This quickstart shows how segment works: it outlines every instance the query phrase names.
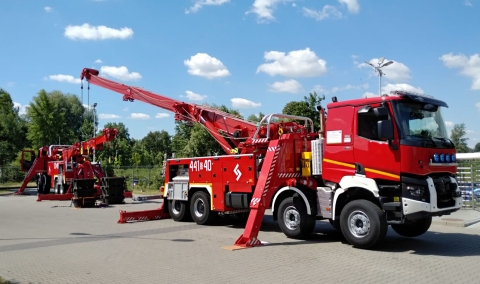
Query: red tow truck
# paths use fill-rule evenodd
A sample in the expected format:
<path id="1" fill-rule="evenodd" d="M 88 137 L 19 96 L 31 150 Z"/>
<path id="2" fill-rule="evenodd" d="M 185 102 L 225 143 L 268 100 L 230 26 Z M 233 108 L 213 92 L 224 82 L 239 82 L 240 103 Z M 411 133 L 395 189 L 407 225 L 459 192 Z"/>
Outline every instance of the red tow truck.
<path id="1" fill-rule="evenodd" d="M 178 101 L 138 88 L 121 84 L 99 76 L 98 70 L 84 68 L 80 79 L 122 94 L 124 101 L 140 100 L 175 113 L 175 119 L 203 125 L 225 150 L 225 155 L 206 157 L 174 158 L 166 160 L 164 202 L 159 209 L 131 212 L 121 211 L 119 223 L 136 220 L 151 220 L 171 217 L 178 222 L 192 219 L 198 224 L 212 224 L 219 215 L 249 212 L 245 230 L 235 243 L 236 247 L 252 247 L 261 245 L 258 235 L 266 208 L 271 210 L 283 233 L 290 238 L 307 238 L 313 231 L 317 220 L 329 220 L 334 227 L 340 230 L 348 242 L 357 248 L 371 248 L 383 241 L 389 225 L 399 234 L 406 237 L 417 237 L 429 229 L 433 216 L 447 215 L 461 208 L 462 202 L 456 179 L 455 145 L 448 138 L 441 110 L 447 107 L 446 103 L 431 97 L 398 90 L 378 97 L 339 101 L 334 96 L 327 106 L 328 119 L 322 106 L 316 107 L 321 114 L 320 131 L 314 131 L 312 119 L 282 114 L 266 115 L 258 125 L 205 106 Z"/>
<path id="2" fill-rule="evenodd" d="M 23 150 L 21 160 L 21 170 L 27 173 L 19 190 L 15 194 L 19 195 L 24 194 L 27 185 L 32 179 L 36 177 L 38 201 L 47 200 L 69 200 L 81 198 L 89 198 L 93 202 L 97 199 L 101 199 L 106 203 L 122 203 L 125 197 L 132 198 L 132 193 L 125 188 L 125 178 L 121 177 L 107 177 L 105 172 L 100 162 L 91 162 L 88 157 L 96 150 L 101 150 L 106 142 L 113 141 L 119 132 L 114 128 L 105 128 L 102 134 L 86 141 L 77 142 L 72 145 L 56 145 L 44 146 L 39 149 L 37 154 L 34 150 Z M 54 189 L 54 195 L 50 190 Z M 78 191 L 79 196 L 75 196 Z"/>

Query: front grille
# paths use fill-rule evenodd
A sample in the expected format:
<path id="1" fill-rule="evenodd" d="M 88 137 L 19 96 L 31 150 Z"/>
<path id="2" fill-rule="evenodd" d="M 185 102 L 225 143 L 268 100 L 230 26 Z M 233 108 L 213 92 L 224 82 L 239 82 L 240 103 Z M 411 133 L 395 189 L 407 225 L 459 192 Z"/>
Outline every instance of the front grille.
<path id="1" fill-rule="evenodd" d="M 438 208 L 442 208 L 451 207 L 455 205 L 455 200 L 453 199 L 454 193 L 456 189 L 456 184 L 452 183 L 451 184 L 451 180 L 449 176 L 443 176 L 441 177 L 437 177 L 433 178 L 433 180 L 437 195 L 437 206 Z"/>

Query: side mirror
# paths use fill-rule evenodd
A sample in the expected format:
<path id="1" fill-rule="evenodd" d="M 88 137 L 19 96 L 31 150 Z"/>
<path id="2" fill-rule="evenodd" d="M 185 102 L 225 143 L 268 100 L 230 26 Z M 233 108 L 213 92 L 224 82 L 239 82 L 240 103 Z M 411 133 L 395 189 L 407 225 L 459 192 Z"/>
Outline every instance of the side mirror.
<path id="1" fill-rule="evenodd" d="M 391 120 L 383 120 L 377 122 L 378 136 L 380 140 L 392 140 L 394 137 L 393 126 Z"/>
<path id="2" fill-rule="evenodd" d="M 386 107 L 378 107 L 373 109 L 374 111 L 375 116 L 382 120 L 384 119 L 388 119 L 388 113 L 389 115 L 388 108 Z"/>

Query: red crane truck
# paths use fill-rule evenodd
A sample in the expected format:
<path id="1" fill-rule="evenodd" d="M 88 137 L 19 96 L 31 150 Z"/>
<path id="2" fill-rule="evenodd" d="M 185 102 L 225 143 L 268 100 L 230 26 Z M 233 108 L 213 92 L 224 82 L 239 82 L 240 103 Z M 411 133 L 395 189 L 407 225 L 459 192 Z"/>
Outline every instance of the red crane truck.
<path id="1" fill-rule="evenodd" d="M 406 237 L 420 236 L 429 229 L 433 216 L 447 215 L 460 209 L 462 201 L 456 179 L 455 145 L 449 141 L 441 111 L 447 104 L 431 97 L 403 91 L 395 91 L 388 95 L 339 102 L 335 96 L 327 106 L 328 118 L 323 107 L 316 107 L 321 114 L 321 129 L 317 132 L 313 132 L 313 122 L 308 118 L 278 114 L 266 115 L 258 126 L 252 123 L 208 107 L 178 101 L 134 87 L 122 84 L 100 77 L 97 70 L 84 68 L 80 79 L 122 94 L 125 101 L 139 100 L 173 112 L 177 120 L 202 124 L 222 146 L 227 155 L 166 160 L 164 202 L 159 209 L 134 212 L 121 212 L 119 221 L 159 219 L 170 217 L 177 221 L 193 220 L 199 224 L 211 224 L 218 215 L 250 212 L 244 232 L 235 242 L 236 247 L 250 247 L 262 245 L 258 237 L 265 210 L 270 209 L 285 235 L 292 238 L 305 238 L 313 232 L 317 220 L 327 219 L 336 228 L 340 230 L 348 242 L 357 248 L 371 248 L 383 241 L 389 225 L 399 234 Z"/>
<path id="2" fill-rule="evenodd" d="M 95 150 L 101 150 L 106 142 L 113 141 L 118 133 L 117 129 L 111 128 L 105 128 L 102 134 L 86 141 L 77 142 L 72 145 L 56 145 L 44 146 L 39 149 L 37 154 L 32 150 L 23 150 L 21 160 L 21 170 L 27 172 L 20 189 L 15 193 L 19 195 L 24 194 L 27 184 L 36 176 L 38 201 L 45 200 L 71 200 L 75 197 L 74 191 L 79 187 L 89 195 L 84 197 L 90 197 L 94 200 L 100 198 L 106 203 L 122 203 L 125 197 L 132 197 L 131 191 L 126 190 L 123 177 L 107 177 L 100 162 L 90 162 L 89 157 Z M 120 194 L 109 194 L 109 192 L 117 192 L 121 191 L 121 196 L 116 196 Z M 54 194 L 51 194 L 51 189 L 54 189 Z"/>

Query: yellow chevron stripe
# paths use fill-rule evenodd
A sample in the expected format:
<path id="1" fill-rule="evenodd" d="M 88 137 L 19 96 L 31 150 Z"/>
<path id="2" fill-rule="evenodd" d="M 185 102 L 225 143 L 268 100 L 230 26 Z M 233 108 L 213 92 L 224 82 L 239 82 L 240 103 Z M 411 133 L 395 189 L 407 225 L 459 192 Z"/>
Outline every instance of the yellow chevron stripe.
<path id="1" fill-rule="evenodd" d="M 365 168 L 365 171 L 368 172 L 386 176 L 391 177 L 396 179 L 400 179 L 400 176 L 386 172 L 368 168 Z M 327 159 L 323 159 L 323 161 L 329 163 L 333 164 L 347 167 L 351 168 L 355 168 L 355 165 L 353 164 L 345 163 L 333 160 Z"/>

